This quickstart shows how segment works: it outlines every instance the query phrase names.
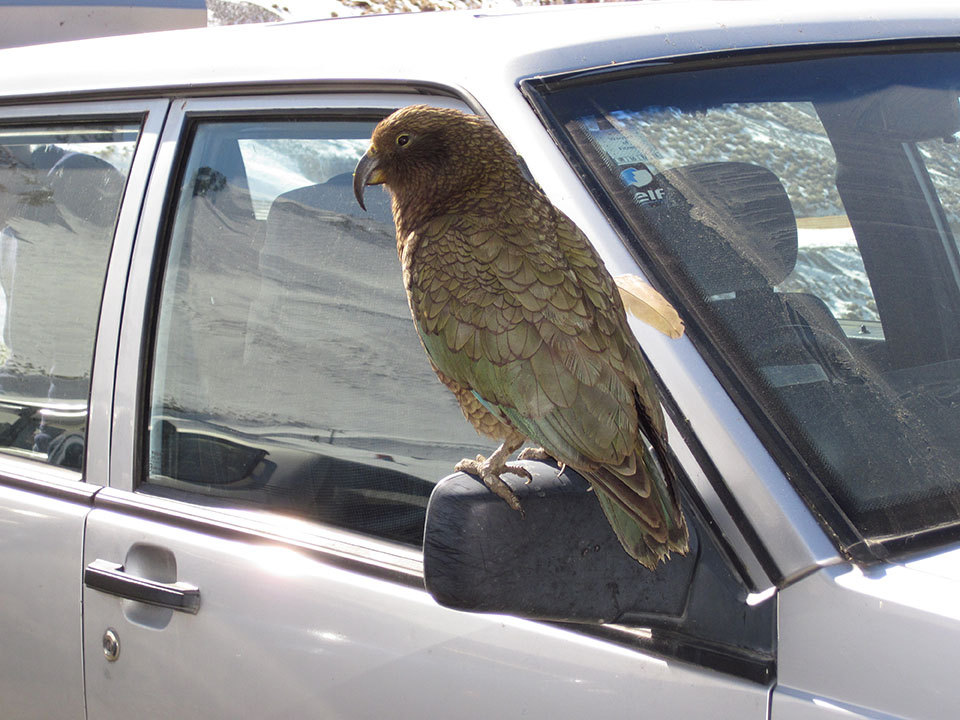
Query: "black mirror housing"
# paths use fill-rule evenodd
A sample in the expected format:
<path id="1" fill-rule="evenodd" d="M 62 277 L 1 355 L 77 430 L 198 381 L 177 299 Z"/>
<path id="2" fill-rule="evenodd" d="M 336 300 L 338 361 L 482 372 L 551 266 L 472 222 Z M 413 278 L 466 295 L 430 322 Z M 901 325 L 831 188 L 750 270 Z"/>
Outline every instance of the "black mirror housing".
<path id="1" fill-rule="evenodd" d="M 426 588 L 442 606 L 463 610 L 513 614 L 533 619 L 569 622 L 630 622 L 654 615 L 680 617 L 684 612 L 699 549 L 695 528 L 691 526 L 690 549 L 686 556 L 675 555 L 654 573 L 643 567 L 623 551 L 587 481 L 569 468 L 558 474 L 557 467 L 537 462 L 525 462 L 533 478 L 528 484 L 509 474 L 506 479 L 520 499 L 524 514 L 514 511 L 475 478 L 459 473 L 447 477 L 433 490 L 428 507 L 424 541 L 424 567 Z"/>

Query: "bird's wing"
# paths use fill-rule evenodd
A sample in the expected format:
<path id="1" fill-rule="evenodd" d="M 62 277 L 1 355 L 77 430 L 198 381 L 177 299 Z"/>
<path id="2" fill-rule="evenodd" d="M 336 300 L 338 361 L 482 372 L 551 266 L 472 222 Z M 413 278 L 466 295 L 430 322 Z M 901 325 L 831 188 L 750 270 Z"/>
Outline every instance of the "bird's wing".
<path id="1" fill-rule="evenodd" d="M 410 272 L 410 305 L 426 350 L 440 371 L 477 394 L 488 405 L 515 412 L 537 425 L 552 422 L 554 439 L 547 438 L 550 426 L 529 436 L 565 457 L 614 464 L 630 454 L 638 419 L 633 396 L 638 385 L 649 402 L 648 412 L 657 432 L 662 432 L 662 418 L 654 389 L 626 322 L 616 287 L 593 249 L 573 223 L 546 203 L 535 213 L 482 218 L 473 215 L 449 216 L 432 221 L 421 230 Z"/>
<path id="2" fill-rule="evenodd" d="M 439 371 L 476 395 L 489 410 L 563 462 L 592 476 L 611 497 L 612 502 L 664 542 L 668 533 L 664 525 L 676 520 L 675 499 L 654 448 L 665 447 L 663 418 L 655 387 L 626 321 L 618 291 L 596 252 L 576 226 L 544 199 L 518 206 L 504 205 L 495 213 L 446 216 L 427 223 L 418 232 L 415 256 L 409 259 L 408 279 L 411 307 L 423 344 Z M 624 530 L 613 524 L 623 542 Z"/>

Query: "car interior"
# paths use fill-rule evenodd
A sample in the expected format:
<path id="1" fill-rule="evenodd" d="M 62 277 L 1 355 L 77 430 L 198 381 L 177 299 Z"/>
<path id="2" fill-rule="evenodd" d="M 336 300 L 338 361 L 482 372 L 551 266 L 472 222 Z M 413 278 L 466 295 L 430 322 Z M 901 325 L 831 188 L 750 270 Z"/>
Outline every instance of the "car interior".
<path id="1" fill-rule="evenodd" d="M 433 443 L 423 440 L 430 430 L 415 427 L 464 422 L 453 404 L 441 406 L 443 417 L 431 417 L 430 403 L 424 413 L 404 411 L 392 425 L 386 408 L 382 422 L 370 424 L 381 400 L 401 407 L 402 391 L 419 387 L 408 380 L 430 372 L 409 318 L 398 270 L 391 212 L 387 193 L 372 193 L 365 213 L 353 197 L 351 173 L 344 173 L 276 195 L 263 218 L 256 217 L 247 172 L 236 138 L 225 137 L 207 145 L 204 163 L 186 183 L 170 263 L 164 300 L 176 320 L 159 322 L 150 440 L 150 473 L 142 491 L 227 506 L 285 512 L 403 543 L 420 545 L 427 499 L 435 484 L 462 456 L 440 432 Z M 428 377 L 431 394 L 443 397 L 444 389 Z"/>

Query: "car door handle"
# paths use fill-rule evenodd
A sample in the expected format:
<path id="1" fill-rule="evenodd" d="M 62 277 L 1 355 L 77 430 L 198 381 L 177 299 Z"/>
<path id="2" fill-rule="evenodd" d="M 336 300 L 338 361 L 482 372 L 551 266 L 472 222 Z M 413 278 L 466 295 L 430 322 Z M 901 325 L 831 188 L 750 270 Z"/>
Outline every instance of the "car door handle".
<path id="1" fill-rule="evenodd" d="M 185 582 L 163 583 L 125 573 L 123 565 L 97 558 L 87 566 L 84 573 L 84 582 L 86 586 L 109 594 L 136 601 L 193 614 L 198 612 L 200 605 L 200 592 L 198 587 Z"/>

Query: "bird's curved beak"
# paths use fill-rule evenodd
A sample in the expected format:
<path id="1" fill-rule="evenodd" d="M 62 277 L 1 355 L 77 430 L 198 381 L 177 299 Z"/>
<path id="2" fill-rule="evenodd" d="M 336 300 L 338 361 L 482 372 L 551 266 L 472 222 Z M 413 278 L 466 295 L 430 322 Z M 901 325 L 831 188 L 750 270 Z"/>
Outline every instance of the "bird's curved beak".
<path id="1" fill-rule="evenodd" d="M 355 196 L 361 208 L 366 210 L 363 198 L 366 185 L 375 185 L 384 183 L 383 174 L 379 167 L 379 161 L 371 148 L 364 155 L 358 163 L 355 169 L 353 179 L 353 187 Z"/>

